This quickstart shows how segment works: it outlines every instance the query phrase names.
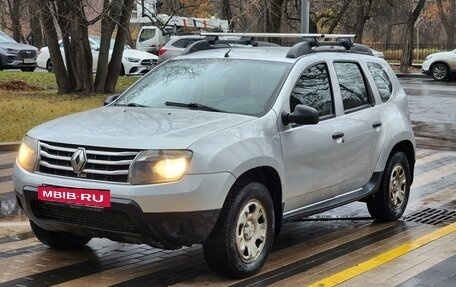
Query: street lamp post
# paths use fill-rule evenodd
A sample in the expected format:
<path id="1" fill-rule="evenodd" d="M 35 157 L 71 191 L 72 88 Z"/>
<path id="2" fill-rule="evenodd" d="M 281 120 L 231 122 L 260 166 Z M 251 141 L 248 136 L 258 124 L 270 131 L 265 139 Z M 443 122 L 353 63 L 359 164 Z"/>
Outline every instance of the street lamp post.
<path id="1" fill-rule="evenodd" d="M 309 33 L 309 23 L 310 5 L 310 0 L 301 0 L 301 33 Z"/>

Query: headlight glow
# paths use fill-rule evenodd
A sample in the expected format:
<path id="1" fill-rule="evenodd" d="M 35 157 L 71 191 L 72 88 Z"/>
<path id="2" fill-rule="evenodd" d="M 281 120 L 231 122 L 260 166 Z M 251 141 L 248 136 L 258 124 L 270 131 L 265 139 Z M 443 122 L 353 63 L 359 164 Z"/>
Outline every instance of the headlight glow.
<path id="1" fill-rule="evenodd" d="M 31 137 L 25 136 L 20 146 L 17 157 L 17 162 L 21 167 L 30 172 L 33 172 L 35 168 L 37 157 L 37 141 Z"/>
<path id="2" fill-rule="evenodd" d="M 130 182 L 133 184 L 149 184 L 171 182 L 181 179 L 184 175 L 187 169 L 192 156 L 192 152 L 185 150 L 151 150 L 147 151 L 141 152 L 132 164 L 130 168 Z"/>
<path id="3" fill-rule="evenodd" d="M 127 60 L 130 62 L 136 63 L 140 61 L 140 59 L 132 57 L 128 57 Z"/>

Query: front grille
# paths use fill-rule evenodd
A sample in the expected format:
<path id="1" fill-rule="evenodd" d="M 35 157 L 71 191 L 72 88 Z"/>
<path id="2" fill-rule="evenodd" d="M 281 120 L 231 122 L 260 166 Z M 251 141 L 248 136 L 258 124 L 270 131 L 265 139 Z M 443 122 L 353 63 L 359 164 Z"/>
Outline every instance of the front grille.
<path id="1" fill-rule="evenodd" d="M 136 234 L 140 234 L 140 230 L 139 227 L 132 223 L 129 217 L 125 214 L 117 211 L 107 210 L 94 210 L 78 207 L 73 207 L 52 203 L 45 203 L 38 201 L 32 201 L 31 203 L 32 211 L 37 218 L 50 220 L 82 226 L 118 232 L 124 232 Z"/>
<path id="2" fill-rule="evenodd" d="M 155 59 L 145 59 L 147 60 L 142 60 L 141 63 L 141 65 L 155 65 L 157 64 L 157 60 Z"/>
<path id="3" fill-rule="evenodd" d="M 19 56 L 22 58 L 35 58 L 36 56 L 36 51 L 32 50 L 23 50 L 19 51 Z"/>
<path id="4" fill-rule="evenodd" d="M 103 181 L 124 183 L 128 182 L 128 173 L 130 165 L 139 152 L 136 150 L 128 150 L 109 148 L 73 145 L 48 142 L 40 142 L 40 158 L 38 172 L 46 174 L 56 175 L 66 177 Z M 84 148 L 88 159 L 83 170 L 79 173 L 75 172 L 71 164 L 71 158 L 78 148 Z"/>

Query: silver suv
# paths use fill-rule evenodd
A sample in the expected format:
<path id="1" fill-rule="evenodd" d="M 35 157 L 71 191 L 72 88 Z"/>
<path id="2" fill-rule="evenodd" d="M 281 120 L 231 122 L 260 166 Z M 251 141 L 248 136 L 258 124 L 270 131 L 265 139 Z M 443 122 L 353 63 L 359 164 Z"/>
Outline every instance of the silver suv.
<path id="1" fill-rule="evenodd" d="M 365 201 L 372 217 L 382 220 L 395 220 L 401 217 L 407 204 L 415 163 L 415 143 L 408 112 L 406 95 L 389 65 L 364 46 L 352 43 L 350 39 L 327 41 L 308 39 L 290 48 L 278 47 L 221 47 L 216 37 L 191 44 L 182 55 L 158 66 L 120 96 L 104 107 L 54 120 L 32 129 L 23 139 L 14 169 L 14 186 L 20 204 L 31 221 L 31 227 L 40 241 L 54 248 L 73 249 L 83 247 L 92 237 L 105 237 L 122 242 L 144 243 L 167 250 L 201 243 L 209 266 L 220 274 L 236 277 L 246 277 L 258 272 L 268 257 L 275 235 L 279 233 L 283 223 L 321 212 L 355 201 Z"/>

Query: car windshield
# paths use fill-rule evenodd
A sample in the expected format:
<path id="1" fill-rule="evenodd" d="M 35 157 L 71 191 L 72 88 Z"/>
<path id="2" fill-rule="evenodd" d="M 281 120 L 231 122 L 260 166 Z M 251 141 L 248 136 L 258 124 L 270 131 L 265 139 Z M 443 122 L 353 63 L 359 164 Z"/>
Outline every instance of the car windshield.
<path id="1" fill-rule="evenodd" d="M 3 33 L 0 33 L 0 42 L 5 43 L 17 43 L 16 41 L 7 35 Z"/>
<path id="2" fill-rule="evenodd" d="M 221 59 L 191 59 L 187 60 L 174 60 L 159 66 L 139 81 L 116 101 L 116 105 L 122 105 L 154 107 L 158 108 L 162 107 L 185 108 L 252 115 L 260 115 L 266 112 L 272 105 L 276 91 L 290 68 L 292 64 L 264 61 Z"/>

